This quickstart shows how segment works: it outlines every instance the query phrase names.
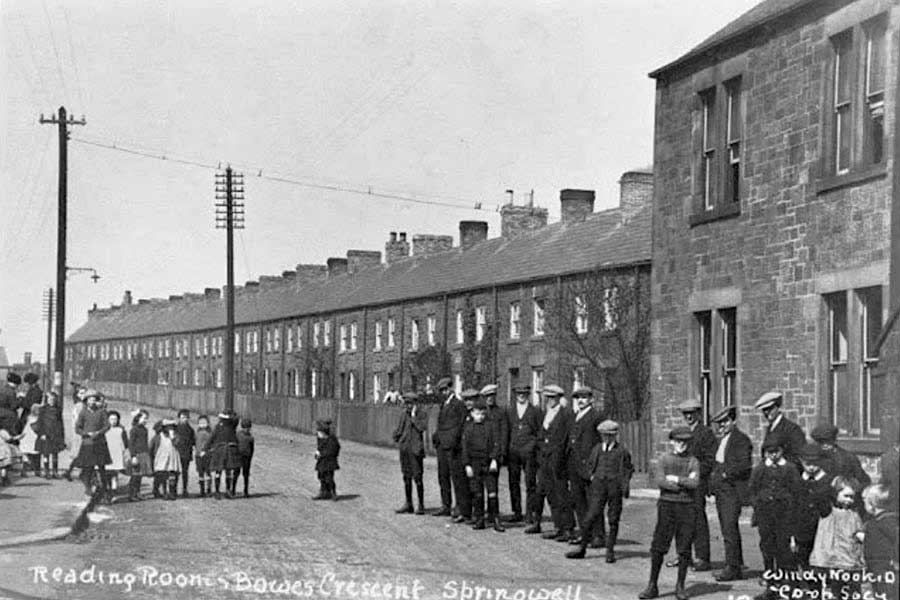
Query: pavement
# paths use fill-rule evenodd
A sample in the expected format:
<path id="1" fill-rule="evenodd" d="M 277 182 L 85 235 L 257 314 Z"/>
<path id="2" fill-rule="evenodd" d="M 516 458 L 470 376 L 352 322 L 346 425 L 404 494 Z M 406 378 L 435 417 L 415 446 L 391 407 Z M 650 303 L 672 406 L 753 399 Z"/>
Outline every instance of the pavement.
<path id="1" fill-rule="evenodd" d="M 89 521 L 89 514 L 95 504 L 84 494 L 83 487 L 77 480 L 73 483 L 60 479 L 46 479 L 32 475 L 23 476 L 17 471 L 12 471 L 10 485 L 0 488 L 0 510 L 2 514 L 0 521 L 0 550 L 7 547 L 61 539 L 71 535 L 74 529 L 82 529 Z M 64 405 L 64 418 L 67 442 L 72 440 L 71 404 Z M 68 465 L 72 457 L 70 450 L 64 450 L 59 456 L 60 473 Z"/>
<path id="2" fill-rule="evenodd" d="M 505 533 L 481 532 L 431 516 L 397 515 L 393 510 L 402 502 L 402 487 L 396 451 L 343 441 L 337 478 L 338 502 L 310 500 L 319 488 L 314 472 L 315 437 L 276 428 L 253 426 L 256 443 L 250 497 L 221 501 L 197 498 L 196 472 L 190 471 L 192 497 L 175 501 L 147 500 L 98 508 L 88 529 L 60 540 L 0 548 L 0 598 L 282 598 L 393 598 L 459 600 L 545 599 L 576 600 L 634 597 L 646 584 L 649 544 L 657 509 L 651 490 L 634 489 L 623 510 L 616 564 L 605 564 L 602 550 L 589 550 L 585 560 L 568 560 L 563 555 L 572 547 L 523 534 L 521 524 L 510 524 Z M 710 573 L 690 573 L 687 588 L 692 597 L 727 600 L 761 591 L 753 578 L 726 584 L 715 583 Z M 49 487 L 35 486 L 31 498 L 49 508 L 65 494 L 80 494 L 81 484 L 51 481 Z M 745 561 L 753 574 L 761 568 L 756 530 L 742 522 Z M 440 504 L 435 459 L 425 458 L 426 508 L 435 509 Z M 709 510 L 713 557 L 721 559 L 723 549 L 711 501 Z M 661 597 L 673 597 L 675 569 L 665 569 L 660 579 Z M 505 470 L 500 485 L 501 510 L 509 511 Z M 3 493 L 25 494 L 20 480 Z M 114 403 L 114 408 L 126 415 L 133 405 Z M 173 413 L 151 409 L 151 421 Z"/>

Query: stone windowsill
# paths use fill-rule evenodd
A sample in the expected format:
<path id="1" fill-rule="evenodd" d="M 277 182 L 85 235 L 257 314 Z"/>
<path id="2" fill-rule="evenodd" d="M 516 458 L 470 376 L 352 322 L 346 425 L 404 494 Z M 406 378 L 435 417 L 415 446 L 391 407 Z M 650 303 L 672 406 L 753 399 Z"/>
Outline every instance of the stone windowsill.
<path id="1" fill-rule="evenodd" d="M 878 455 L 882 454 L 882 447 L 880 439 L 876 438 L 844 438 L 842 437 L 838 439 L 838 444 L 843 448 L 849 451 L 857 454 Z"/>
<path id="2" fill-rule="evenodd" d="M 741 211 L 739 202 L 734 202 L 717 206 L 710 210 L 705 210 L 691 215 L 689 219 L 689 225 L 692 227 L 710 222 L 734 217 L 740 215 Z"/>
<path id="3" fill-rule="evenodd" d="M 879 164 L 864 169 L 852 171 L 839 175 L 832 175 L 819 178 L 816 183 L 816 194 L 818 195 L 843 188 L 861 184 L 876 179 L 886 176 L 887 170 L 884 164 Z"/>

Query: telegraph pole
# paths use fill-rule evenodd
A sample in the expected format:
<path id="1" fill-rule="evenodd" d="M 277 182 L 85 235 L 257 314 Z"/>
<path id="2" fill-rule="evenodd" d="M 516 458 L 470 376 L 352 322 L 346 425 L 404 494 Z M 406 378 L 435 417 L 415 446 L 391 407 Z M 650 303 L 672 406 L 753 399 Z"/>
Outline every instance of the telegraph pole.
<path id="1" fill-rule="evenodd" d="M 52 343 L 53 321 L 54 297 L 54 292 L 53 288 L 48 288 L 44 293 L 43 317 L 48 322 L 47 331 L 47 354 L 46 363 L 43 380 L 45 390 L 49 391 L 50 388 L 49 371 L 52 358 Z"/>
<path id="2" fill-rule="evenodd" d="M 234 334 L 235 325 L 234 318 L 234 258 L 233 235 L 234 229 L 244 229 L 243 174 L 235 173 L 229 165 L 224 172 L 217 173 L 215 181 L 216 201 L 216 229 L 226 229 L 226 329 L 223 352 L 224 351 L 225 409 L 234 409 Z"/>
<path id="3" fill-rule="evenodd" d="M 46 118 L 41 113 L 39 124 L 57 124 L 59 134 L 59 168 L 58 191 L 58 228 L 57 251 L 57 275 L 56 288 L 57 292 L 56 309 L 56 348 L 53 385 L 58 387 L 58 391 L 62 397 L 63 392 L 65 327 L 66 244 L 67 222 L 67 146 L 69 137 L 68 125 L 86 125 L 84 117 L 79 120 L 67 115 L 65 107 L 58 108 L 58 115 Z"/>

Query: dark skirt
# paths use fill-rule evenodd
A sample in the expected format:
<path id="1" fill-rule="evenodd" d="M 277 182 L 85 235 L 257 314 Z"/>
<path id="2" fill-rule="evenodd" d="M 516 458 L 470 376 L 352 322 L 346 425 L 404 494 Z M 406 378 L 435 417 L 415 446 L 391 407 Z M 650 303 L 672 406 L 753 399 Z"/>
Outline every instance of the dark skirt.
<path id="1" fill-rule="evenodd" d="M 153 466 L 148 452 L 139 452 L 137 455 L 132 457 L 130 464 L 126 466 L 126 473 L 131 476 L 153 476 Z M 138 465 L 134 465 L 134 459 L 137 458 Z"/>
<path id="2" fill-rule="evenodd" d="M 78 466 L 82 468 L 89 468 L 95 466 L 105 466 L 112 463 L 107 444 L 104 436 L 99 436 L 92 440 L 89 438 L 83 438 L 78 456 L 75 461 Z"/>
<path id="3" fill-rule="evenodd" d="M 66 446 L 62 438 L 54 436 L 47 436 L 46 439 L 38 438 L 35 444 L 35 448 L 38 453 L 46 455 L 56 454 L 64 450 Z"/>
<path id="4" fill-rule="evenodd" d="M 237 444 L 233 443 L 222 443 L 216 445 L 212 450 L 209 465 L 209 471 L 216 472 L 239 469 L 241 466 L 241 462 Z"/>

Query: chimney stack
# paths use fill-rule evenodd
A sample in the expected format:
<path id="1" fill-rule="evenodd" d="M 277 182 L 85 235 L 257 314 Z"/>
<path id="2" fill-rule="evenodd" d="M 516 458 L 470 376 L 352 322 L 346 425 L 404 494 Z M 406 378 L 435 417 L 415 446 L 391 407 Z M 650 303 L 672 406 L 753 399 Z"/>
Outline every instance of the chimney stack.
<path id="1" fill-rule="evenodd" d="M 204 289 L 204 295 L 207 300 L 215 300 L 220 298 L 221 290 L 218 288 L 214 288 L 208 287 Z"/>
<path id="2" fill-rule="evenodd" d="M 348 250 L 347 254 L 348 270 L 351 274 L 367 268 L 381 265 L 381 253 L 377 251 L 355 250 Z"/>
<path id="3" fill-rule="evenodd" d="M 123 303 L 122 301 L 123 306 L 131 306 L 133 301 L 132 300 L 132 292 L 129 290 L 125 290 L 123 298 Z"/>
<path id="4" fill-rule="evenodd" d="M 653 170 L 641 170 L 639 171 L 630 171 L 623 174 L 620 180 L 620 206 L 623 221 L 633 217 L 644 208 L 652 205 L 654 184 Z"/>
<path id="5" fill-rule="evenodd" d="M 442 235 L 417 234 L 413 238 L 413 245 L 412 252 L 413 256 L 424 257 L 451 250 L 453 246 L 453 240 L 452 236 Z"/>
<path id="6" fill-rule="evenodd" d="M 399 238 L 397 232 L 391 232 L 389 240 L 385 245 L 385 259 L 387 264 L 391 264 L 410 255 L 410 246 L 406 238 L 406 232 L 399 232 Z"/>
<path id="7" fill-rule="evenodd" d="M 459 230 L 460 248 L 467 249 L 478 243 L 486 240 L 488 236 L 488 223 L 484 221 L 471 221 L 468 220 L 459 222 Z"/>
<path id="8" fill-rule="evenodd" d="M 348 269 L 348 261 L 346 258 L 332 257 L 327 259 L 326 263 L 328 276 L 331 277 L 347 273 Z"/>
<path id="9" fill-rule="evenodd" d="M 530 206 L 520 206 L 509 204 L 501 207 L 501 236 L 508 239 L 513 239 L 525 233 L 536 230 L 547 225 L 548 212 L 546 208 Z"/>
<path id="10" fill-rule="evenodd" d="M 595 194 L 593 190 L 564 189 L 560 191 L 561 213 L 561 219 L 564 223 L 584 221 L 594 210 Z"/>

